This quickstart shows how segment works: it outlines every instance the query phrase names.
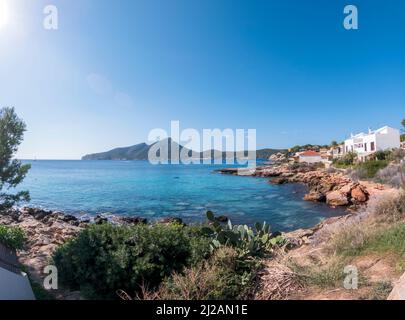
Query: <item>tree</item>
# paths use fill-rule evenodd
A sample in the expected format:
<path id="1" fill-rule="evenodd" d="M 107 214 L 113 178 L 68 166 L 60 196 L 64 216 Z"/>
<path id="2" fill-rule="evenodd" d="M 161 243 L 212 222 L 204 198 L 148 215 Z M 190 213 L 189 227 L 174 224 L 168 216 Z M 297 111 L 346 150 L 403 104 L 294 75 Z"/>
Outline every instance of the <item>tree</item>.
<path id="1" fill-rule="evenodd" d="M 26 129 L 25 123 L 16 115 L 14 108 L 2 108 L 0 111 L 0 211 L 8 209 L 20 201 L 29 201 L 30 199 L 28 191 L 16 191 L 15 187 L 22 182 L 31 166 L 29 165 L 24 165 L 18 160 L 13 158 L 21 142 L 22 142 L 24 133 Z"/>
<path id="2" fill-rule="evenodd" d="M 405 128 L 405 119 L 403 119 L 401 123 L 404 128 Z M 405 131 L 404 129 L 403 131 Z"/>
<path id="3" fill-rule="evenodd" d="M 331 144 L 332 147 L 337 147 L 338 145 L 337 141 L 332 141 Z"/>

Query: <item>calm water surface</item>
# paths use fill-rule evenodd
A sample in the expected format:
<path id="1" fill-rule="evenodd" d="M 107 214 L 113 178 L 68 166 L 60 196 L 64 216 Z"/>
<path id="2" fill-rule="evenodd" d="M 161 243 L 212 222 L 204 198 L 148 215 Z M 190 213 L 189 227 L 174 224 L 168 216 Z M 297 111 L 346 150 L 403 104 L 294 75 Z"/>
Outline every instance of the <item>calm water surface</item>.
<path id="1" fill-rule="evenodd" d="M 30 205 L 55 210 L 59 210 L 75 214 L 92 214 L 106 213 L 142 216 L 152 220 L 168 216 L 177 216 L 188 222 L 203 221 L 207 209 L 231 218 L 233 223 L 241 223 L 252 224 L 258 221 L 265 221 L 271 224 L 274 230 L 290 230 L 303 227 L 310 227 L 325 218 L 343 214 L 342 210 L 328 208 L 326 205 L 303 201 L 305 187 L 297 184 L 277 185 L 268 184 L 268 179 L 222 175 L 212 171 L 224 167 L 220 165 L 152 165 L 145 161 L 23 161 L 31 164 L 32 168 L 21 187 L 29 190 L 32 198 Z"/>

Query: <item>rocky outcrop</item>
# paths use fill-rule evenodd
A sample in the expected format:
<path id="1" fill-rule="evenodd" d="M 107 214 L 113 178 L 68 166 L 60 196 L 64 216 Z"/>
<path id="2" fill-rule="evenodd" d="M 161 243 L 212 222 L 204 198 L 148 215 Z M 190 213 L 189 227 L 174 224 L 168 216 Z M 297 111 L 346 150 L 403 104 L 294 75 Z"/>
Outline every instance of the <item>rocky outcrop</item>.
<path id="1" fill-rule="evenodd" d="M 287 160 L 286 155 L 287 154 L 279 152 L 277 153 L 276 153 L 272 155 L 268 158 L 268 160 L 276 162 L 282 162 Z"/>
<path id="2" fill-rule="evenodd" d="M 366 183 L 353 182 L 351 179 L 340 172 L 333 172 L 331 173 L 324 169 L 310 165 L 293 165 L 284 164 L 280 165 L 275 165 L 263 166 L 252 169 L 241 169 L 231 168 L 223 169 L 216 171 L 224 174 L 241 175 L 260 177 L 266 177 L 270 178 L 270 183 L 274 184 L 297 183 L 303 183 L 308 186 L 309 192 L 305 195 L 304 200 L 308 201 L 325 202 L 332 207 L 358 205 L 364 204 L 370 199 L 371 195 L 375 190 L 383 188 L 381 185 Z"/>
<path id="3" fill-rule="evenodd" d="M 337 190 L 335 191 L 329 192 L 326 196 L 326 203 L 331 206 L 333 207 L 342 206 L 346 206 L 349 204 L 349 200 L 347 194 L 340 191 L 341 190 Z"/>

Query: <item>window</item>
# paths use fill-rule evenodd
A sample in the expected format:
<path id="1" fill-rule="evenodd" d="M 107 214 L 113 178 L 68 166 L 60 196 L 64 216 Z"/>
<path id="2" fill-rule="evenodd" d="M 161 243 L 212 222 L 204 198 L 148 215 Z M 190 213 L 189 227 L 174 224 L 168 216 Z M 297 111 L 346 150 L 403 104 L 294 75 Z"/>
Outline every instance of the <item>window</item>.
<path id="1" fill-rule="evenodd" d="M 365 142 L 364 147 L 365 152 L 367 152 L 367 142 L 366 144 Z"/>
<path id="2" fill-rule="evenodd" d="M 375 151 L 375 142 L 371 142 L 371 151 Z"/>

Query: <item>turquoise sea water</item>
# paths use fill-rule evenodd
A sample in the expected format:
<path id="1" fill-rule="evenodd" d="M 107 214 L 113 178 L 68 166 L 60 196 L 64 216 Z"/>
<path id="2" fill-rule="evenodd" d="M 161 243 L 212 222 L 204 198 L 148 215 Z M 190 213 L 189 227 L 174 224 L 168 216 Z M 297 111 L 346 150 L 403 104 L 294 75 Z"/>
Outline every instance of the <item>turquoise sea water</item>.
<path id="1" fill-rule="evenodd" d="M 227 216 L 235 223 L 253 224 L 258 221 L 265 221 L 271 224 L 274 230 L 283 231 L 312 226 L 324 218 L 344 214 L 342 210 L 330 209 L 326 205 L 303 201 L 305 187 L 297 184 L 275 185 L 268 184 L 268 179 L 261 178 L 230 176 L 212 172 L 224 165 L 152 165 L 145 161 L 24 161 L 32 164 L 32 168 L 21 187 L 29 190 L 32 198 L 30 205 L 69 213 L 90 215 L 104 213 L 142 216 L 152 220 L 168 216 L 182 217 L 185 222 L 204 221 L 206 210 L 211 210 L 218 214 Z"/>

